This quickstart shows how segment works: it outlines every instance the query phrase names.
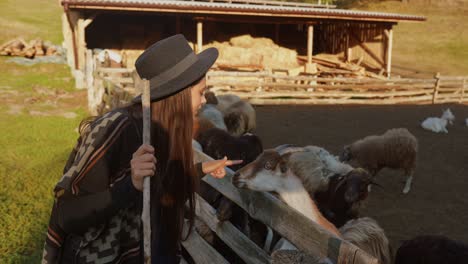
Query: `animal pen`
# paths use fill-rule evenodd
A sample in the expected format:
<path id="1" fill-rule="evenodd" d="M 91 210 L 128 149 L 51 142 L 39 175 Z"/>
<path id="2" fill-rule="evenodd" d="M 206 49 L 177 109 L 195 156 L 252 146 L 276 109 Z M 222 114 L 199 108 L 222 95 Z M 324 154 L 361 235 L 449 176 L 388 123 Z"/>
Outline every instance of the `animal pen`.
<path id="1" fill-rule="evenodd" d="M 453 78 L 436 76 L 432 79 L 415 79 L 391 78 L 391 60 L 393 28 L 398 22 L 424 21 L 424 17 L 384 13 L 341 10 L 330 5 L 246 0 L 176 1 L 128 0 L 61 0 L 64 8 L 63 21 L 64 44 L 66 48 L 68 63 L 72 69 L 78 88 L 88 88 L 88 107 L 91 113 L 98 114 L 123 105 L 140 92 L 141 81 L 136 74 L 133 66 L 136 58 L 143 50 L 156 41 L 177 33 L 185 34 L 197 53 L 213 43 L 227 41 L 237 36 L 247 34 L 255 37 L 271 39 L 275 45 L 297 51 L 294 58 L 299 64 L 285 69 L 284 65 L 266 66 L 267 55 L 255 61 L 236 63 L 222 57 L 207 75 L 207 85 L 217 94 L 234 93 L 254 104 L 373 104 L 467 102 L 468 97 L 465 93 L 467 78 L 459 77 Z M 301 252 L 316 257 L 327 257 L 333 263 L 379 263 L 374 259 L 356 247 L 338 238 L 268 194 L 237 189 L 229 182 L 233 172 L 228 171 L 228 175 L 220 181 L 205 177 L 206 182 L 242 208 L 253 218 L 262 222 L 293 243 Z M 220 222 L 211 206 L 201 198 L 197 197 L 197 216 L 246 263 L 269 263 L 276 261 L 229 222 Z M 228 263 L 225 259 L 194 231 L 183 246 L 196 263 Z M 119 61 L 108 59 L 103 62 L 99 56 L 105 50 L 118 52 L 121 57 Z M 195 152 L 196 163 L 211 159 L 202 153 Z M 317 55 L 324 53 L 331 54 L 332 58 Z"/>

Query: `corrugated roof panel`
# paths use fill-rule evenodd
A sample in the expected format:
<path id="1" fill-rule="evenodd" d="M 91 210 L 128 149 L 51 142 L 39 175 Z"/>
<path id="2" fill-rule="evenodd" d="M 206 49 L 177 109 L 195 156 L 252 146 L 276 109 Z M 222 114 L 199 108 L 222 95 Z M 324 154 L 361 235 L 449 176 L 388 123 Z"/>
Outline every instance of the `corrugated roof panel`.
<path id="1" fill-rule="evenodd" d="M 255 15 L 255 12 L 261 13 L 268 12 L 279 15 L 289 14 L 289 16 L 299 15 L 302 17 L 306 16 L 315 17 L 327 17 L 335 19 L 341 19 L 364 18 L 370 20 L 413 21 L 424 21 L 426 17 L 410 15 L 391 13 L 376 12 L 352 10 L 302 7 L 250 4 L 227 3 L 192 1 L 170 0 L 81 0 L 63 0 L 61 4 L 66 4 L 70 7 L 85 7 L 90 8 L 111 7 L 124 9 L 132 7 L 149 8 L 176 8 L 187 9 L 187 13 L 190 13 L 190 8 L 209 11 L 222 11 L 227 13 L 232 12 L 241 12 L 245 11 L 247 15 Z"/>

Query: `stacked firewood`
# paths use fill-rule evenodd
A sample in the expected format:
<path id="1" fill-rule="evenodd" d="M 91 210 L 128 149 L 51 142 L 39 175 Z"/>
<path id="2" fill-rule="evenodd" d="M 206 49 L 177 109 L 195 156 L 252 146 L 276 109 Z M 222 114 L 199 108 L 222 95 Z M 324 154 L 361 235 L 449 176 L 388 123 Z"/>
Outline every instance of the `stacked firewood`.
<path id="1" fill-rule="evenodd" d="M 312 57 L 312 62 L 317 65 L 317 72 L 318 76 L 323 77 L 338 77 L 336 76 L 353 78 L 356 77 L 368 77 L 380 79 L 387 79 L 381 74 L 377 74 L 368 70 L 364 67 L 360 65 L 362 62 L 362 58 L 354 62 L 344 62 L 343 60 L 339 59 L 337 55 L 327 54 L 317 54 Z M 306 56 L 298 56 L 298 60 L 304 63 L 308 60 Z"/>
<path id="2" fill-rule="evenodd" d="M 54 55 L 58 52 L 56 47 L 45 42 L 39 39 L 33 40 L 28 43 L 23 39 L 19 38 L 20 39 L 15 39 L 7 42 L 0 46 L 0 55 L 5 56 L 19 56 L 33 59 L 36 56 L 49 56 Z"/>

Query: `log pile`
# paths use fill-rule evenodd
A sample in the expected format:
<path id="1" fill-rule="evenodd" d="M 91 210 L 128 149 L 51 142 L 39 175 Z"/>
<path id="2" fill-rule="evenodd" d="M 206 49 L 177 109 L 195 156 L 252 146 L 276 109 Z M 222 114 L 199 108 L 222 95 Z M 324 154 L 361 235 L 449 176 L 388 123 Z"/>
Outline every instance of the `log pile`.
<path id="1" fill-rule="evenodd" d="M 337 55 L 327 54 L 317 54 L 312 57 L 312 62 L 317 65 L 317 76 L 326 78 L 329 77 L 352 78 L 365 78 L 367 77 L 385 80 L 387 78 L 381 74 L 377 74 L 373 72 L 369 71 L 364 67 L 360 65 L 363 59 L 357 61 L 356 63 L 346 62 L 339 59 Z M 307 56 L 298 56 L 298 60 L 305 63 L 307 60 Z"/>
<path id="2" fill-rule="evenodd" d="M 28 43 L 23 39 L 19 38 L 7 42 L 0 46 L 0 55 L 5 56 L 17 56 L 24 57 L 32 59 L 37 56 L 49 56 L 56 55 L 58 52 L 57 48 L 49 43 L 41 40 L 40 39 L 32 40 Z"/>

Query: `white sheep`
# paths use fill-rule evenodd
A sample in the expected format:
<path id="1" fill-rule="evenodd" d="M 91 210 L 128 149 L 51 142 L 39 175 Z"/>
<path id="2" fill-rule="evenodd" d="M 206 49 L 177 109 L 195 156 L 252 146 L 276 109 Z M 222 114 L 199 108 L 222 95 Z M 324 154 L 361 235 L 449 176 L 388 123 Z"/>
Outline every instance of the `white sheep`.
<path id="1" fill-rule="evenodd" d="M 418 144 L 416 137 L 409 132 L 406 128 L 400 128 L 396 129 L 391 129 L 380 135 L 376 135 L 368 136 L 344 147 L 340 160 L 366 169 L 374 176 L 382 169 L 386 167 L 394 169 L 403 169 L 407 178 L 403 193 L 405 194 L 410 191 L 417 160 Z"/>
<path id="2" fill-rule="evenodd" d="M 213 105 L 222 113 L 227 130 L 231 135 L 236 136 L 240 136 L 245 133 L 252 132 L 256 127 L 256 115 L 255 110 L 249 102 L 242 101 L 240 97 L 236 95 L 231 94 L 227 94 L 216 96 L 211 92 L 206 92 L 205 97 L 208 105 Z"/>
<path id="3" fill-rule="evenodd" d="M 203 107 L 199 110 L 198 117 L 200 119 L 204 119 L 209 121 L 216 127 L 223 130 L 227 131 L 227 128 L 225 123 L 224 120 L 223 114 L 213 105 L 209 104 L 206 104 L 202 106 Z"/>
<path id="4" fill-rule="evenodd" d="M 448 131 L 446 127 L 448 123 L 449 124 L 452 125 L 455 119 L 455 117 L 451 111 L 450 109 L 446 109 L 440 118 L 436 117 L 430 117 L 425 119 L 421 124 L 422 128 L 432 131 L 436 133 L 448 133 Z"/>

